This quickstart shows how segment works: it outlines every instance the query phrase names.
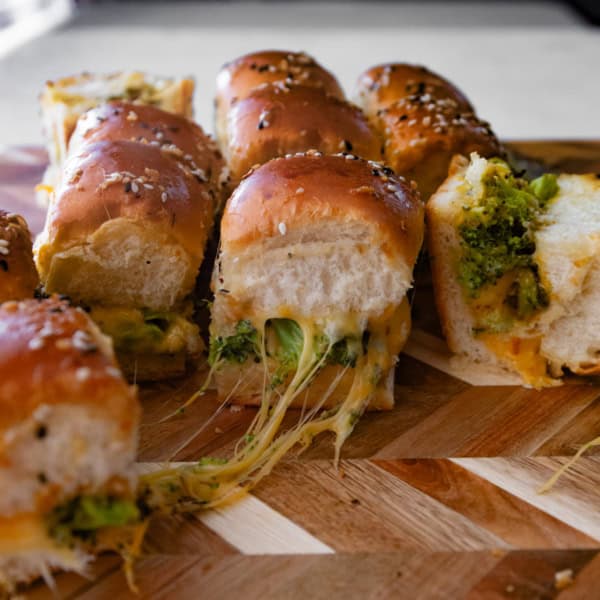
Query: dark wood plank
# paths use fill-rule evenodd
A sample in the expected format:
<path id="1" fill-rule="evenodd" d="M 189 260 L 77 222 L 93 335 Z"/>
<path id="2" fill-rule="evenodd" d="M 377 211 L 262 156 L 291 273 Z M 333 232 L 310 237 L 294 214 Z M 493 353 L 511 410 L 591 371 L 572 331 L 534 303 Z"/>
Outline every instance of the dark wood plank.
<path id="1" fill-rule="evenodd" d="M 559 520 L 456 464 L 446 459 L 408 459 L 393 461 L 375 461 L 378 466 L 452 509 L 499 537 L 515 548 L 526 549 L 539 549 L 600 548 L 600 542 L 569 526 Z"/>

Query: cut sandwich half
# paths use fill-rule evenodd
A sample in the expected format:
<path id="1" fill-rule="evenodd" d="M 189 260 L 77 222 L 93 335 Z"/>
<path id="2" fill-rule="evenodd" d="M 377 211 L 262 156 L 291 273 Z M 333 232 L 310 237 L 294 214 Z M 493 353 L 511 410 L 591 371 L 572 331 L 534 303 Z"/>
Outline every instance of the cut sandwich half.
<path id="1" fill-rule="evenodd" d="M 600 331 L 595 302 L 600 285 L 600 180 L 592 175 L 544 175 L 531 182 L 514 174 L 508 164 L 498 159 L 486 160 L 472 153 L 470 161 L 462 157 L 455 158 L 448 178 L 432 198 L 427 208 L 428 241 L 436 300 L 444 332 L 451 350 L 473 362 L 491 365 L 519 374 L 527 385 L 538 387 L 557 384 L 566 370 L 579 374 L 596 373 L 600 367 Z"/>

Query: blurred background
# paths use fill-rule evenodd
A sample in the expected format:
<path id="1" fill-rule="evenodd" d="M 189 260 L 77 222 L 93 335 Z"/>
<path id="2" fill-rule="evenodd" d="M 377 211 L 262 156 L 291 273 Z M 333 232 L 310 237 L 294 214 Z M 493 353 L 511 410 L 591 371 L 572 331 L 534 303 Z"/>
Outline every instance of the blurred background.
<path id="1" fill-rule="evenodd" d="M 480 115 L 489 120 L 503 139 L 557 139 L 600 138 L 600 0 L 554 1 L 401 1 L 301 2 L 269 1 L 257 2 L 68 0 L 0 0 L 0 145 L 41 144 L 41 134 L 38 122 L 37 97 L 44 81 L 83 71 L 109 72 L 124 69 L 139 69 L 162 75 L 192 75 L 196 80 L 196 118 L 208 131 L 212 130 L 212 101 L 216 72 L 224 62 L 252 50 L 275 48 L 307 51 L 334 72 L 350 94 L 359 72 L 380 61 L 402 61 L 425 64 L 458 84 L 474 102 Z"/>

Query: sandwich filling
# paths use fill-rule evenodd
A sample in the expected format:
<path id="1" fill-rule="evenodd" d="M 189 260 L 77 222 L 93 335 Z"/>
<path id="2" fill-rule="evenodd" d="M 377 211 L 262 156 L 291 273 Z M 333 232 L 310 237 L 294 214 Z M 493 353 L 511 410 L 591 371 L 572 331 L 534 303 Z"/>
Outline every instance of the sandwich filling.
<path id="1" fill-rule="evenodd" d="M 266 476 L 285 454 L 298 444 L 301 450 L 309 446 L 313 438 L 323 432 L 333 432 L 335 436 L 335 463 L 339 461 L 341 448 L 371 400 L 384 390 L 387 378 L 408 335 L 410 320 L 409 306 L 406 300 L 399 306 L 393 306 L 376 318 L 366 320 L 350 315 L 335 322 L 330 321 L 316 322 L 303 317 L 241 319 L 234 327 L 230 335 L 211 337 L 210 360 L 213 373 L 227 363 L 243 364 L 249 361 L 260 363 L 263 368 L 263 390 L 259 409 L 245 436 L 229 459 L 206 459 L 193 466 L 160 471 L 142 476 L 140 482 L 143 501 L 152 509 L 189 510 L 195 507 L 212 507 L 237 498 Z M 317 376 L 329 364 L 341 368 L 314 406 L 308 410 L 304 407 L 296 424 L 283 431 L 283 420 L 295 400 L 304 396 Z M 351 372 L 350 389 L 337 404 L 328 410 L 323 409 L 343 377 Z"/>
<path id="2" fill-rule="evenodd" d="M 509 165 L 501 159 L 484 160 L 474 155 L 465 174 L 465 179 L 460 190 L 463 203 L 456 225 L 460 245 L 456 267 L 464 298 L 473 317 L 473 335 L 483 340 L 492 351 L 513 363 L 523 375 L 533 383 L 544 378 L 547 367 L 539 352 L 541 339 L 530 333 L 528 327 L 542 311 L 548 307 L 550 291 L 548 283 L 542 281 L 536 258 L 535 234 L 541 219 L 559 190 L 556 176 L 549 173 L 531 181 L 514 174 Z"/>
<path id="3" fill-rule="evenodd" d="M 4 556 L 9 561 L 19 555 L 28 556 L 32 553 L 43 553 L 49 562 L 59 561 L 60 565 L 82 573 L 85 569 L 88 554 L 107 550 L 116 551 L 124 558 L 128 580 L 133 588 L 132 566 L 139 553 L 146 527 L 146 517 L 133 498 L 101 494 L 82 494 L 55 506 L 49 512 L 25 513 L 0 518 L 0 576 L 3 570 Z M 5 573 L 4 582 L 10 582 L 10 575 Z"/>
<path id="4" fill-rule="evenodd" d="M 194 354 L 201 350 L 199 334 L 199 329 L 191 320 L 192 305 L 182 313 L 170 311 L 155 311 L 147 309 L 138 309 L 118 307 L 109 307 L 95 306 L 90 311 L 90 316 L 106 334 L 112 337 L 115 348 L 118 353 L 137 354 L 174 354 L 184 351 Z"/>

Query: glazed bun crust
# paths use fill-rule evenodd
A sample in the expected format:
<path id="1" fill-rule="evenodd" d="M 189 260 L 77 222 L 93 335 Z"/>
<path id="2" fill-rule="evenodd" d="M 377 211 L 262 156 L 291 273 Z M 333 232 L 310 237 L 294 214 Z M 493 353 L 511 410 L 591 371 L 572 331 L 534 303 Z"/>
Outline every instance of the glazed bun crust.
<path id="1" fill-rule="evenodd" d="M 359 78 L 357 84 L 357 93 L 360 104 L 368 115 L 374 115 L 379 110 L 387 107 L 402 98 L 407 98 L 411 96 L 421 96 L 426 94 L 436 99 L 452 99 L 460 110 L 474 112 L 473 107 L 465 95 L 453 84 L 441 76 L 422 66 L 403 63 L 388 63 L 375 66 L 364 72 Z"/>
<path id="2" fill-rule="evenodd" d="M 262 164 L 273 158 L 290 153 L 303 152 L 313 148 L 328 155 L 346 151 L 369 160 L 381 160 L 381 142 L 360 109 L 345 101 L 325 93 L 320 89 L 294 85 L 269 84 L 253 92 L 244 99 L 235 103 L 228 115 L 227 128 L 227 145 L 225 152 L 233 180 L 239 180 L 254 164 Z"/>
<path id="3" fill-rule="evenodd" d="M 324 156 L 317 152 L 308 153 L 273 160 L 252 171 L 244 178 L 227 203 L 221 226 L 221 249 L 231 254 L 244 250 L 247 245 L 258 241 L 281 236 L 314 224 L 329 221 L 350 223 L 354 220 L 367 223 L 373 227 L 374 235 L 388 256 L 396 255 L 412 267 L 422 243 L 423 229 L 423 206 L 418 194 L 403 178 L 395 176 L 392 171 L 378 163 L 359 159 L 351 155 L 336 155 Z"/>
<path id="4" fill-rule="evenodd" d="M 68 293 L 74 300 L 91 302 L 98 301 L 113 304 L 170 308 L 176 298 L 180 299 L 191 292 L 204 252 L 205 244 L 211 230 L 216 203 L 213 187 L 168 147 L 160 147 L 128 141 L 104 141 L 87 144 L 80 154 L 70 157 L 65 166 L 63 181 L 49 210 L 44 230 L 36 242 L 36 259 L 41 278 L 48 292 Z M 90 269 L 84 292 L 75 288 L 74 271 L 83 272 L 83 266 Z M 163 285 L 167 288 L 161 291 L 160 268 L 178 278 Z M 98 272 L 94 275 L 92 262 L 98 265 Z M 106 269 L 105 280 L 100 275 L 100 269 Z M 146 303 L 147 298 L 156 298 L 152 304 Z M 137 290 L 145 297 L 138 297 Z"/>
<path id="5" fill-rule="evenodd" d="M 178 158 L 197 171 L 210 182 L 216 191 L 220 186 L 224 162 L 215 142 L 197 125 L 185 117 L 162 110 L 153 106 L 121 102 L 111 102 L 92 109 L 80 117 L 70 142 L 69 151 L 71 155 L 78 155 L 84 146 L 101 141 L 132 141 L 168 149 L 174 157 Z"/>
<path id="6" fill-rule="evenodd" d="M 272 50 L 251 53 L 236 59 L 224 65 L 217 76 L 217 91 L 215 100 L 216 116 L 216 126 L 219 142 L 224 143 L 223 137 L 226 121 L 226 115 L 234 103 L 244 98 L 253 90 L 262 84 L 280 82 L 319 88 L 325 92 L 340 99 L 344 99 L 344 93 L 340 85 L 334 76 L 320 65 L 311 57 L 304 53 Z"/>
<path id="7" fill-rule="evenodd" d="M 461 112 L 454 101 L 449 99 L 434 100 L 424 95 L 401 100 L 380 111 L 376 119 L 377 125 L 385 141 L 384 150 L 385 161 L 398 173 L 415 181 L 423 198 L 427 200 L 445 179 L 453 156 L 457 154 L 468 155 L 473 151 L 487 158 L 504 154 L 502 148 L 490 126 L 470 112 Z"/>
<path id="8" fill-rule="evenodd" d="M 43 405 L 66 404 L 83 407 L 96 411 L 98 415 L 118 423 L 124 437 L 131 434 L 139 419 L 139 409 L 134 388 L 127 385 L 116 365 L 110 340 L 101 333 L 84 311 L 72 307 L 65 301 L 54 297 L 44 300 L 30 300 L 19 302 L 7 302 L 0 306 L 0 431 L 4 432 L 30 418 Z"/>
<path id="9" fill-rule="evenodd" d="M 0 303 L 9 300 L 16 300 L 32 298 L 39 283 L 38 276 L 33 259 L 31 235 L 26 222 L 21 216 L 13 214 L 0 210 Z"/>

